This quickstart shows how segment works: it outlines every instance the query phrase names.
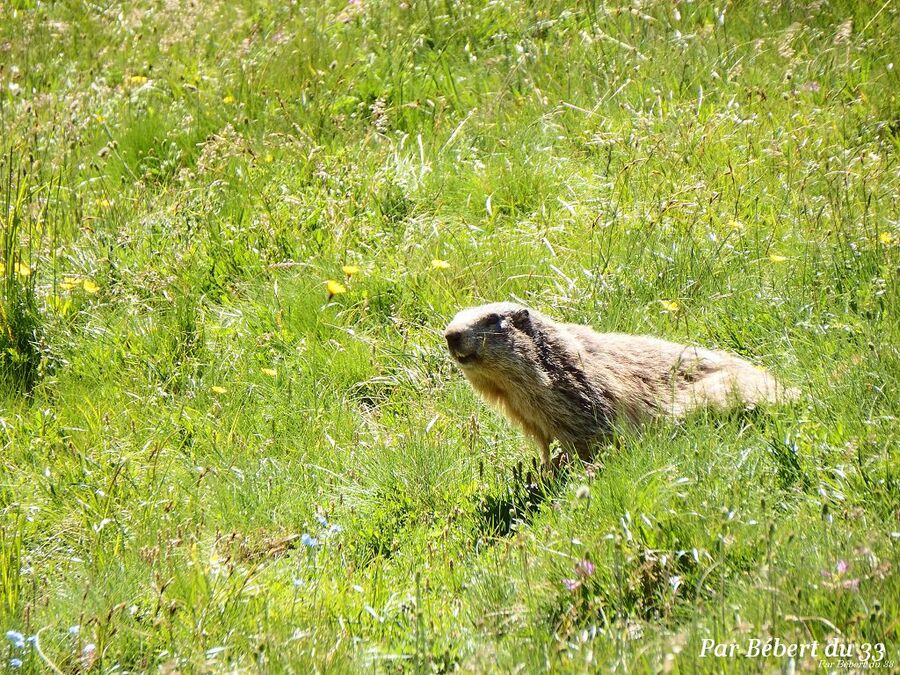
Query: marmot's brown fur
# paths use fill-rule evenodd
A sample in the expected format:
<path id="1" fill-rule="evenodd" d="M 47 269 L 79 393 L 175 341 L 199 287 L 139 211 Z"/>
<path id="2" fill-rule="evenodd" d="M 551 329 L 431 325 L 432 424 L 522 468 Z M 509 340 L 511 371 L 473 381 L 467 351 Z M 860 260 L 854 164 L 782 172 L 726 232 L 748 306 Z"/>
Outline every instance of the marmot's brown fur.
<path id="1" fill-rule="evenodd" d="M 796 397 L 796 391 L 783 389 L 769 373 L 732 354 L 673 343 L 653 337 L 612 333 L 601 334 L 584 325 L 558 323 L 538 312 L 513 303 L 501 302 L 461 310 L 443 332 L 450 352 L 475 390 L 488 401 L 496 405 L 539 444 L 544 465 L 550 465 L 550 444 L 556 439 L 565 451 L 574 450 L 584 461 L 589 461 L 591 444 L 610 432 L 614 423 L 621 419 L 636 422 L 655 417 L 680 416 L 701 406 L 724 408 L 740 403 L 752 404 Z"/>

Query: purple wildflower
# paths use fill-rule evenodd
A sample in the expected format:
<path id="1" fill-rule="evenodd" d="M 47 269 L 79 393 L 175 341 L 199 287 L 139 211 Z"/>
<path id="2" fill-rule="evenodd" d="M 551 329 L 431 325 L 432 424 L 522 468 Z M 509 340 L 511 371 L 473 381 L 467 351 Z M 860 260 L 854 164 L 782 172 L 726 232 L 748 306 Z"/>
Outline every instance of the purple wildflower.
<path id="1" fill-rule="evenodd" d="M 578 576 L 582 578 L 586 578 L 593 575 L 595 571 L 595 567 L 593 563 L 586 559 L 583 559 L 576 564 L 575 569 Z"/>

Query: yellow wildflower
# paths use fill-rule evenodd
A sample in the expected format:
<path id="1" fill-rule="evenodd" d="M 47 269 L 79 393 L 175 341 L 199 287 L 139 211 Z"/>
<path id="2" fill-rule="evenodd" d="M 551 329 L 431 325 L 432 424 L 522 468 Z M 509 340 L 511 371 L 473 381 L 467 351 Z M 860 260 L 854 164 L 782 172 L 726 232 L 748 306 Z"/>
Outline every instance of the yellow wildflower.
<path id="1" fill-rule="evenodd" d="M 774 263 L 779 263 L 787 261 L 787 257 L 782 255 L 776 254 L 769 254 L 769 260 Z"/>
<path id="2" fill-rule="evenodd" d="M 327 292 L 328 292 L 329 299 L 334 296 L 345 293 L 347 289 L 344 285 L 334 280 L 328 280 L 326 283 Z"/>
<path id="3" fill-rule="evenodd" d="M 436 270 L 441 269 L 448 269 L 452 266 L 448 261 L 440 259 L 433 259 L 431 262 L 431 267 Z"/>
<path id="4" fill-rule="evenodd" d="M 132 75 L 129 79 L 130 83 L 136 85 L 141 85 L 145 84 L 148 80 L 147 76 L 139 75 Z"/>
<path id="5" fill-rule="evenodd" d="M 60 283 L 60 287 L 64 290 L 71 290 L 82 284 L 81 281 L 76 277 L 68 276 Z"/>
<path id="6" fill-rule="evenodd" d="M 228 390 L 224 387 L 220 386 L 212 386 L 211 389 L 212 392 L 219 395 L 226 394 Z"/>
<path id="7" fill-rule="evenodd" d="M 265 162 L 267 163 L 271 163 L 274 161 L 274 157 L 271 153 L 267 153 L 264 158 Z"/>
<path id="8" fill-rule="evenodd" d="M 660 302 L 666 312 L 673 313 L 678 312 L 680 308 L 680 304 L 676 301 L 672 300 L 660 300 Z"/>
<path id="9" fill-rule="evenodd" d="M 233 104 L 235 101 L 235 97 L 229 94 L 225 96 L 222 100 L 223 104 L 229 105 Z"/>
<path id="10" fill-rule="evenodd" d="M 892 232 L 885 231 L 880 233 L 878 238 L 880 243 L 885 245 L 889 245 L 893 243 L 894 239 Z"/>
<path id="11" fill-rule="evenodd" d="M 273 368 L 261 368 L 261 372 L 266 375 L 273 378 L 277 377 L 277 370 Z"/>
<path id="12" fill-rule="evenodd" d="M 17 262 L 14 267 L 15 273 L 21 276 L 28 276 L 33 272 L 27 263 L 21 262 Z"/>
<path id="13" fill-rule="evenodd" d="M 93 280 L 89 279 L 85 279 L 82 284 L 85 291 L 90 294 L 95 294 L 99 291 L 99 287 Z"/>
<path id="14" fill-rule="evenodd" d="M 342 267 L 343 273 L 349 278 L 357 274 L 361 271 L 359 267 L 354 265 L 346 265 Z"/>

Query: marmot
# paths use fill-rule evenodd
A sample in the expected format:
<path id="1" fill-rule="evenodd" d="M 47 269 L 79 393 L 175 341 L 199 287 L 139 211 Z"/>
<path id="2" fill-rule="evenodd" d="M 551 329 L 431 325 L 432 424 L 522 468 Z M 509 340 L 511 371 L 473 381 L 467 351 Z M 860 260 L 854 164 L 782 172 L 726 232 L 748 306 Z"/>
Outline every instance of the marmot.
<path id="1" fill-rule="evenodd" d="M 613 333 L 601 334 L 584 325 L 558 323 L 534 310 L 508 301 L 463 309 L 443 331 L 451 355 L 460 366 L 465 377 L 483 398 L 496 405 L 540 445 L 543 464 L 549 468 L 551 443 L 557 439 L 564 451 L 574 450 L 582 460 L 589 461 L 591 445 L 609 433 L 619 419 L 637 422 L 655 417 L 680 416 L 700 406 L 725 408 L 741 402 L 751 404 L 796 398 L 796 390 L 782 388 L 769 373 L 732 354 L 673 343 L 653 337 Z"/>

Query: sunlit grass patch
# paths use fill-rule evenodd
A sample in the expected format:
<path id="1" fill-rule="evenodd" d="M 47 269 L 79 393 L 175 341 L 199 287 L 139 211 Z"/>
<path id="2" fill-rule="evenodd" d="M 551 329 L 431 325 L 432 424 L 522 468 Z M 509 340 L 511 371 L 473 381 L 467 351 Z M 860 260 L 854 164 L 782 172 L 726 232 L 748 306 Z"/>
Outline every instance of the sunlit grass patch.
<path id="1" fill-rule="evenodd" d="M 717 672 L 732 664 L 698 657 L 703 638 L 884 641 L 897 659 L 897 543 L 898 233 L 896 9 L 888 2 L 725 3 L 389 2 L 115 3 L 104 7 L 20 2 L 0 10 L 0 220 L 4 236 L 0 259 L 0 614 L 7 637 L 0 666 L 25 672 L 89 670 Z M 524 302 L 559 319 L 729 350 L 771 370 L 801 393 L 790 406 L 692 418 L 616 434 L 593 468 L 573 467 L 555 482 L 538 474 L 529 442 L 479 402 L 445 352 L 441 330 L 460 307 L 504 298 Z M 816 662 L 768 660 L 751 667 L 812 669 Z"/>

